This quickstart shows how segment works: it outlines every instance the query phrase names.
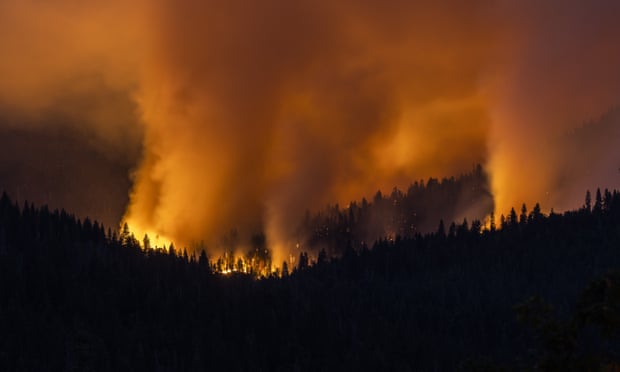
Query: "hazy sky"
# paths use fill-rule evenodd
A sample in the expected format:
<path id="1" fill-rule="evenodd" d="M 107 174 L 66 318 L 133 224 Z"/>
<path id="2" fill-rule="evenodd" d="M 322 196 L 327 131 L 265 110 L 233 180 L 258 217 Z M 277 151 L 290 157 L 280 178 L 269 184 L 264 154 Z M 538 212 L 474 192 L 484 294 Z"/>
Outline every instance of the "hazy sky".
<path id="1" fill-rule="evenodd" d="M 578 152 L 551 148 L 561 142 L 554 139 L 601 115 L 620 102 L 620 2 L 610 0 L 578 1 L 420 1 L 226 0 L 98 1 L 56 0 L 4 0 L 0 8 L 0 131 L 38 138 L 72 138 L 66 146 L 83 146 L 82 160 L 71 169 L 118 169 L 124 178 L 111 171 L 82 172 L 74 178 L 78 185 L 96 178 L 109 181 L 95 192 L 119 205 L 127 201 L 109 188 L 117 187 L 130 197 L 126 218 L 138 234 L 148 232 L 186 242 L 212 237 L 234 228 L 253 232 L 266 228 L 271 244 L 288 244 L 291 223 L 307 210 L 332 202 L 343 203 L 430 176 L 447 176 L 468 171 L 478 162 L 489 169 L 498 215 L 512 206 L 540 201 L 544 209 L 578 207 L 584 193 L 573 185 L 618 186 L 617 164 L 609 161 L 590 175 L 592 182 L 583 182 L 583 172 L 565 172 Z M 19 169 L 42 168 L 41 178 L 54 177 L 46 162 L 67 163 L 63 157 L 50 159 L 42 146 L 32 146 L 32 150 L 1 154 L 3 163 Z M 15 185 L 11 172 L 5 171 L 4 185 Z M 597 155 L 607 159 L 618 154 L 597 149 Z M 613 139 L 607 141 L 609 149 L 617 147 Z M 127 188 L 131 168 L 131 190 Z"/>

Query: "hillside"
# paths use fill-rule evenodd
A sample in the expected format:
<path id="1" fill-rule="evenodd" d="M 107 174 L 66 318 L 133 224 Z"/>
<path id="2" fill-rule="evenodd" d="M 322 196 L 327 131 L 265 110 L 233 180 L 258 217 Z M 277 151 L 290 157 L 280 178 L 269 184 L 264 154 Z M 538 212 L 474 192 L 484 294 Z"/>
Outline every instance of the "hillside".
<path id="1" fill-rule="evenodd" d="M 498 229 L 483 231 L 477 222 L 440 229 L 435 233 L 379 242 L 371 247 L 346 247 L 341 258 L 320 257 L 312 266 L 302 257 L 300 265 L 284 275 L 257 280 L 248 275 L 214 273 L 205 253 L 196 258 L 184 252 L 141 249 L 134 237 L 107 232 L 96 222 L 76 220 L 72 215 L 27 204 L 20 208 L 4 194 L 0 201 L 0 370 L 60 370 L 77 371 L 110 370 L 178 371 L 187 370 L 239 370 L 274 371 L 309 370 L 446 370 L 493 365 L 514 369 L 537 365 L 549 370 L 618 362 L 618 275 L 592 282 L 620 266 L 620 193 L 605 191 L 581 209 L 563 214 L 542 215 L 537 209 L 512 214 Z M 554 307 L 559 321 L 547 311 L 545 303 L 531 296 L 539 296 Z M 517 314 L 534 325 L 534 331 L 517 321 Z"/>

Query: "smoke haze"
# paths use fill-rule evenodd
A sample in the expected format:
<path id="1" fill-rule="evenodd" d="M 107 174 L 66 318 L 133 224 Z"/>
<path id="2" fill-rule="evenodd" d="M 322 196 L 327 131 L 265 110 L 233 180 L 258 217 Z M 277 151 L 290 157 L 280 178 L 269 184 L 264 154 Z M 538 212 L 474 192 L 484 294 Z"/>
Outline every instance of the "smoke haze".
<path id="1" fill-rule="evenodd" d="M 119 1 L 100 2 L 13 0 L 0 2 L 0 129 L 0 188 L 20 199 L 41 204 L 46 203 L 55 208 L 65 208 L 81 216 L 95 218 L 114 228 L 118 223 L 128 202 L 127 190 L 131 185 L 128 173 L 140 159 L 143 130 L 136 117 L 137 107 L 132 93 L 137 87 L 142 38 L 138 34 L 138 8 L 132 8 Z"/>
<path id="2" fill-rule="evenodd" d="M 124 217 L 139 236 L 146 232 L 184 244 L 201 240 L 213 241 L 234 228 L 247 235 L 266 230 L 270 246 L 292 244 L 295 224 L 307 210 L 336 202 L 343 203 L 398 186 L 404 188 L 414 179 L 458 174 L 481 162 L 489 170 L 497 214 L 504 213 L 512 206 L 540 201 L 544 209 L 573 207 L 583 199 L 583 172 L 566 172 L 578 152 L 556 138 L 611 109 L 620 99 L 620 24 L 620 4 L 612 0 L 578 1 L 442 1 L 427 3 L 416 1 L 249 1 L 189 0 L 146 2 L 95 1 L 84 4 L 71 0 L 33 1 L 7 0 L 0 5 L 0 50 L 5 57 L 0 62 L 0 104 L 3 127 L 36 133 L 63 126 L 85 140 L 83 146 L 106 158 L 106 164 L 125 171 L 133 166 L 130 200 Z M 600 186 L 618 187 L 618 163 L 589 175 Z M 612 156 L 599 148 L 600 157 Z M 619 143 L 612 137 L 610 149 Z"/>

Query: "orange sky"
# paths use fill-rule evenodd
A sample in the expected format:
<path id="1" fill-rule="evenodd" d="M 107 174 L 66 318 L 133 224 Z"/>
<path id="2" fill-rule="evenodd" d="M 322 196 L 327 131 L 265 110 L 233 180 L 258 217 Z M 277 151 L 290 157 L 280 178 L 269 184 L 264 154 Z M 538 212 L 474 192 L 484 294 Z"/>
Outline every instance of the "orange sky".
<path id="1" fill-rule="evenodd" d="M 558 160 L 545 149 L 550 140 L 617 105 L 620 91 L 619 4 L 614 1 L 442 1 L 428 2 L 399 0 L 317 1 L 166 0 L 155 2 L 6 0 L 0 4 L 0 105 L 10 115 L 32 115 L 53 108 L 76 116 L 76 126 L 86 127 L 89 137 L 122 149 L 128 141 L 142 141 L 143 156 L 136 166 L 126 218 L 137 232 L 150 231 L 185 243 L 215 236 L 234 228 L 254 232 L 265 228 L 272 244 L 288 244 L 293 222 L 307 210 L 331 202 L 343 203 L 430 176 L 448 176 L 470 170 L 473 164 L 482 163 L 490 170 L 498 215 L 515 205 L 540 201 L 545 209 L 575 207 L 582 197 L 558 182 Z M 97 111 L 74 97 L 87 97 L 102 89 L 123 92 L 136 108 L 131 119 L 114 105 Z"/>

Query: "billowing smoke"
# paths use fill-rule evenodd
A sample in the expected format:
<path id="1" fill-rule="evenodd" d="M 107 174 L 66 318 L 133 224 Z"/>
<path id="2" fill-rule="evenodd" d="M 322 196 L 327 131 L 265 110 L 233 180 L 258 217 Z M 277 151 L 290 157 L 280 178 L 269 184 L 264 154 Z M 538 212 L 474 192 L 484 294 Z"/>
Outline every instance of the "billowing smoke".
<path id="1" fill-rule="evenodd" d="M 308 209 L 317 209 L 329 202 L 343 203 L 398 186 L 404 188 L 414 179 L 458 174 L 481 162 L 490 170 L 497 214 L 506 212 L 511 206 L 541 201 L 544 209 L 574 207 L 584 192 L 573 186 L 584 174 L 565 170 L 578 155 L 558 137 L 616 106 L 620 97 L 619 4 L 613 0 L 526 1 L 490 0 L 425 2 L 400 0 L 322 1 L 165 0 L 154 2 L 78 2 L 69 0 L 37 1 L 8 0 L 0 4 L 0 50 L 10 58 L 0 61 L 0 103 L 4 114 L 21 120 L 23 112 L 45 119 L 51 107 L 71 118 L 72 127 L 103 150 L 123 153 L 140 141 L 144 152 L 132 175 L 133 185 L 125 218 L 137 234 L 149 233 L 184 244 L 203 240 L 216 247 L 220 238 L 235 229 L 246 242 L 255 232 L 266 231 L 269 246 L 295 244 L 294 225 Z M 105 95 L 100 92 L 116 92 L 109 106 L 80 104 Z M 613 187 L 618 180 L 599 169 L 596 175 Z M 56 126 L 58 121 L 39 119 L 41 125 Z"/>
<path id="2" fill-rule="evenodd" d="M 83 217 L 96 218 L 115 229 L 128 201 L 127 190 L 131 185 L 128 173 L 141 157 L 142 128 L 137 119 L 137 107 L 132 95 L 138 84 L 138 69 L 143 53 L 138 1 L 129 6 L 120 1 L 83 2 L 70 0 L 39 1 L 35 0 L 0 1 L 0 131 L 0 189 L 7 191 L 16 199 L 49 204 L 55 208 L 65 208 Z"/>
<path id="3" fill-rule="evenodd" d="M 538 201 L 547 209 L 552 208 L 561 209 L 578 207 L 583 201 L 584 189 L 575 189 L 576 184 L 591 187 L 618 187 L 620 183 L 618 169 L 620 158 L 617 149 L 620 138 L 616 135 L 610 137 L 599 131 L 597 144 L 591 141 L 583 146 L 565 146 L 557 139 L 587 122 L 598 120 L 601 115 L 620 103 L 620 70 L 614 67 L 620 63 L 620 25 L 617 21 L 620 11 L 620 2 L 607 0 L 587 2 L 571 0 L 558 3 L 553 1 L 505 2 L 502 7 L 507 25 L 516 36 L 510 46 L 510 58 L 492 90 L 494 97 L 488 105 L 493 124 L 489 144 L 490 164 L 496 205 L 503 214 L 511 207 L 526 202 L 529 206 Z M 591 158 L 591 154 L 597 154 L 594 163 L 604 161 L 608 166 L 600 171 L 588 173 L 572 171 L 585 158 Z M 565 177 L 579 174 L 579 177 Z"/>
<path id="4" fill-rule="evenodd" d="M 387 4 L 371 1 L 336 3 L 331 2 L 270 0 L 262 2 L 232 1 L 177 1 L 164 4 L 158 11 L 158 45 L 140 94 L 146 128 L 146 159 L 137 173 L 128 218 L 131 225 L 185 241 L 236 229 L 252 232 L 267 229 L 269 244 L 290 243 L 292 221 L 299 221 L 306 209 L 374 194 L 377 189 L 403 185 L 418 177 L 456 172 L 486 160 L 486 144 L 490 123 L 481 89 L 482 80 L 495 66 L 494 19 L 485 15 L 484 4 L 472 2 L 462 15 L 443 5 L 428 6 L 405 1 Z"/>

